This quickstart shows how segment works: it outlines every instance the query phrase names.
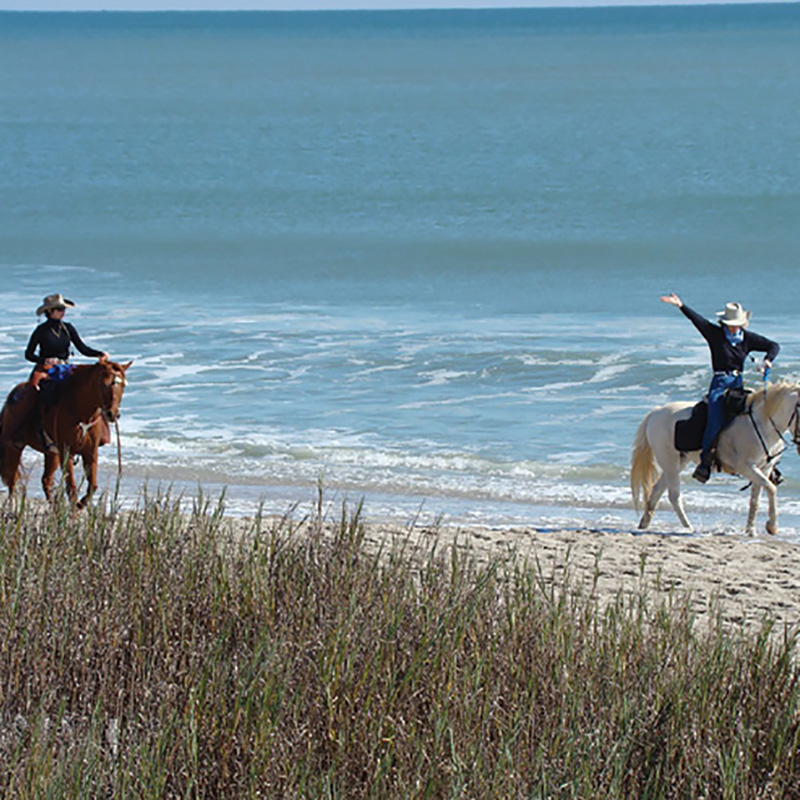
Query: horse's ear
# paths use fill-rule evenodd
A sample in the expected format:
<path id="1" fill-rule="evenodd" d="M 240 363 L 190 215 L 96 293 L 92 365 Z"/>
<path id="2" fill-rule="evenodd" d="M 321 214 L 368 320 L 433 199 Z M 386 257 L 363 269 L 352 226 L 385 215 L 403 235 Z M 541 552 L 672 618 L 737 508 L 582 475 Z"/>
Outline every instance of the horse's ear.
<path id="1" fill-rule="evenodd" d="M 133 359 L 126 364 L 124 365 L 120 365 L 120 366 L 123 371 L 123 372 L 127 371 L 129 367 L 133 364 Z"/>

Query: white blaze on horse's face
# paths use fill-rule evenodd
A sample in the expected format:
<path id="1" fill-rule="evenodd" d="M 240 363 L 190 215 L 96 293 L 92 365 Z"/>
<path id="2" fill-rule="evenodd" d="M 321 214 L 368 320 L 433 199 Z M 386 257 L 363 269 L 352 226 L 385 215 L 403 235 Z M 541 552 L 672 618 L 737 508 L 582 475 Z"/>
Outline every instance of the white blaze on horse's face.
<path id="1" fill-rule="evenodd" d="M 107 364 L 109 375 L 108 372 L 101 382 L 105 385 L 108 396 L 104 399 L 103 406 L 103 410 L 107 418 L 111 422 L 115 422 L 119 416 L 119 409 L 123 393 L 127 383 L 125 372 L 130 365 Z"/>

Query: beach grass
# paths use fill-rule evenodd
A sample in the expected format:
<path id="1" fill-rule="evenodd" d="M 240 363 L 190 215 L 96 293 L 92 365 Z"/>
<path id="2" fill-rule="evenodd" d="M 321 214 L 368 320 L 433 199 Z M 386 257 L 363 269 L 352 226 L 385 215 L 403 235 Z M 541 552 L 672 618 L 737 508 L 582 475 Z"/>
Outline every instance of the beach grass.
<path id="1" fill-rule="evenodd" d="M 757 631 L 697 625 L 687 602 L 642 591 L 598 598 L 593 582 L 544 572 L 534 559 L 477 560 L 461 547 L 440 545 L 433 530 L 424 548 L 414 536 L 367 547 L 361 508 L 326 508 L 321 498 L 304 520 L 256 518 L 233 526 L 220 501 L 198 496 L 189 512 L 179 498 L 144 494 L 136 510 L 122 513 L 108 501 L 75 516 L 62 500 L 50 511 L 19 499 L 0 521 L 0 795 L 6 798 L 800 798 L 800 686 L 795 637 L 766 621 Z"/>

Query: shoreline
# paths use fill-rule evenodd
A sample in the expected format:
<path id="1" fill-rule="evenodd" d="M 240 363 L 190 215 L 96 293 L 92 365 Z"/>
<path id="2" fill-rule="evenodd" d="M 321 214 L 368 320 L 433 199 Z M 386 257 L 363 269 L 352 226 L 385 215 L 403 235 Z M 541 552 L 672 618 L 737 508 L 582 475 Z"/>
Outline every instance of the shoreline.
<path id="1" fill-rule="evenodd" d="M 422 526 L 473 527 L 503 530 L 521 528 L 639 534 L 638 527 L 641 511 L 633 508 L 628 488 L 623 486 L 626 500 L 603 503 L 581 502 L 565 496 L 563 503 L 544 498 L 538 500 L 464 494 L 417 492 L 395 492 L 374 487 L 364 488 L 350 484 L 301 482 L 291 483 L 245 483 L 205 477 L 193 479 L 180 475 L 171 479 L 166 468 L 151 474 L 125 468 L 119 485 L 118 494 L 126 508 L 135 508 L 146 491 L 150 498 L 165 493 L 186 498 L 187 506 L 201 491 L 204 497 L 218 499 L 224 495 L 226 516 L 251 517 L 260 511 L 267 516 L 283 516 L 293 508 L 300 516 L 316 504 L 320 485 L 323 491 L 325 508 L 335 511 L 344 503 L 351 509 L 363 503 L 365 519 L 377 524 Z M 740 491 L 741 479 L 717 476 L 712 487 L 699 487 L 689 480 L 684 481 L 683 494 L 688 515 L 695 529 L 694 535 L 682 527 L 666 498 L 662 498 L 648 532 L 664 535 L 693 536 L 744 535 L 749 495 Z M 778 498 L 779 520 L 778 538 L 800 545 L 800 506 L 791 490 L 785 490 Z M 114 497 L 116 493 L 116 452 L 110 447 L 100 470 L 98 494 Z M 31 496 L 41 496 L 40 482 L 41 468 L 37 460 L 29 463 L 27 486 Z M 768 502 L 762 497 L 756 522 L 757 536 L 764 535 Z"/>

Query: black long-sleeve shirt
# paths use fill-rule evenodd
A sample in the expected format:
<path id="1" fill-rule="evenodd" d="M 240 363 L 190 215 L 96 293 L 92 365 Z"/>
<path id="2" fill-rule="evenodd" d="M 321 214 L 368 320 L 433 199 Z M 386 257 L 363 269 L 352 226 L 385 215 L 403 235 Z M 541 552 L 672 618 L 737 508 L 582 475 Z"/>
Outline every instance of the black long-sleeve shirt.
<path id="1" fill-rule="evenodd" d="M 70 352 L 70 345 L 74 345 L 77 350 L 85 356 L 98 358 L 102 355 L 102 351 L 88 347 L 82 340 L 72 324 L 58 320 L 48 319 L 37 327 L 32 334 L 25 353 L 26 360 L 36 363 L 42 363 L 49 358 L 68 360 Z"/>
<path id="2" fill-rule="evenodd" d="M 736 344 L 729 342 L 720 324 L 715 324 L 684 304 L 680 308 L 684 314 L 695 326 L 708 343 L 711 352 L 712 368 L 715 372 L 743 371 L 744 362 L 748 354 L 753 351 L 765 353 L 768 360 L 773 363 L 779 352 L 780 347 L 777 343 L 765 337 L 745 329 L 742 341 Z"/>

